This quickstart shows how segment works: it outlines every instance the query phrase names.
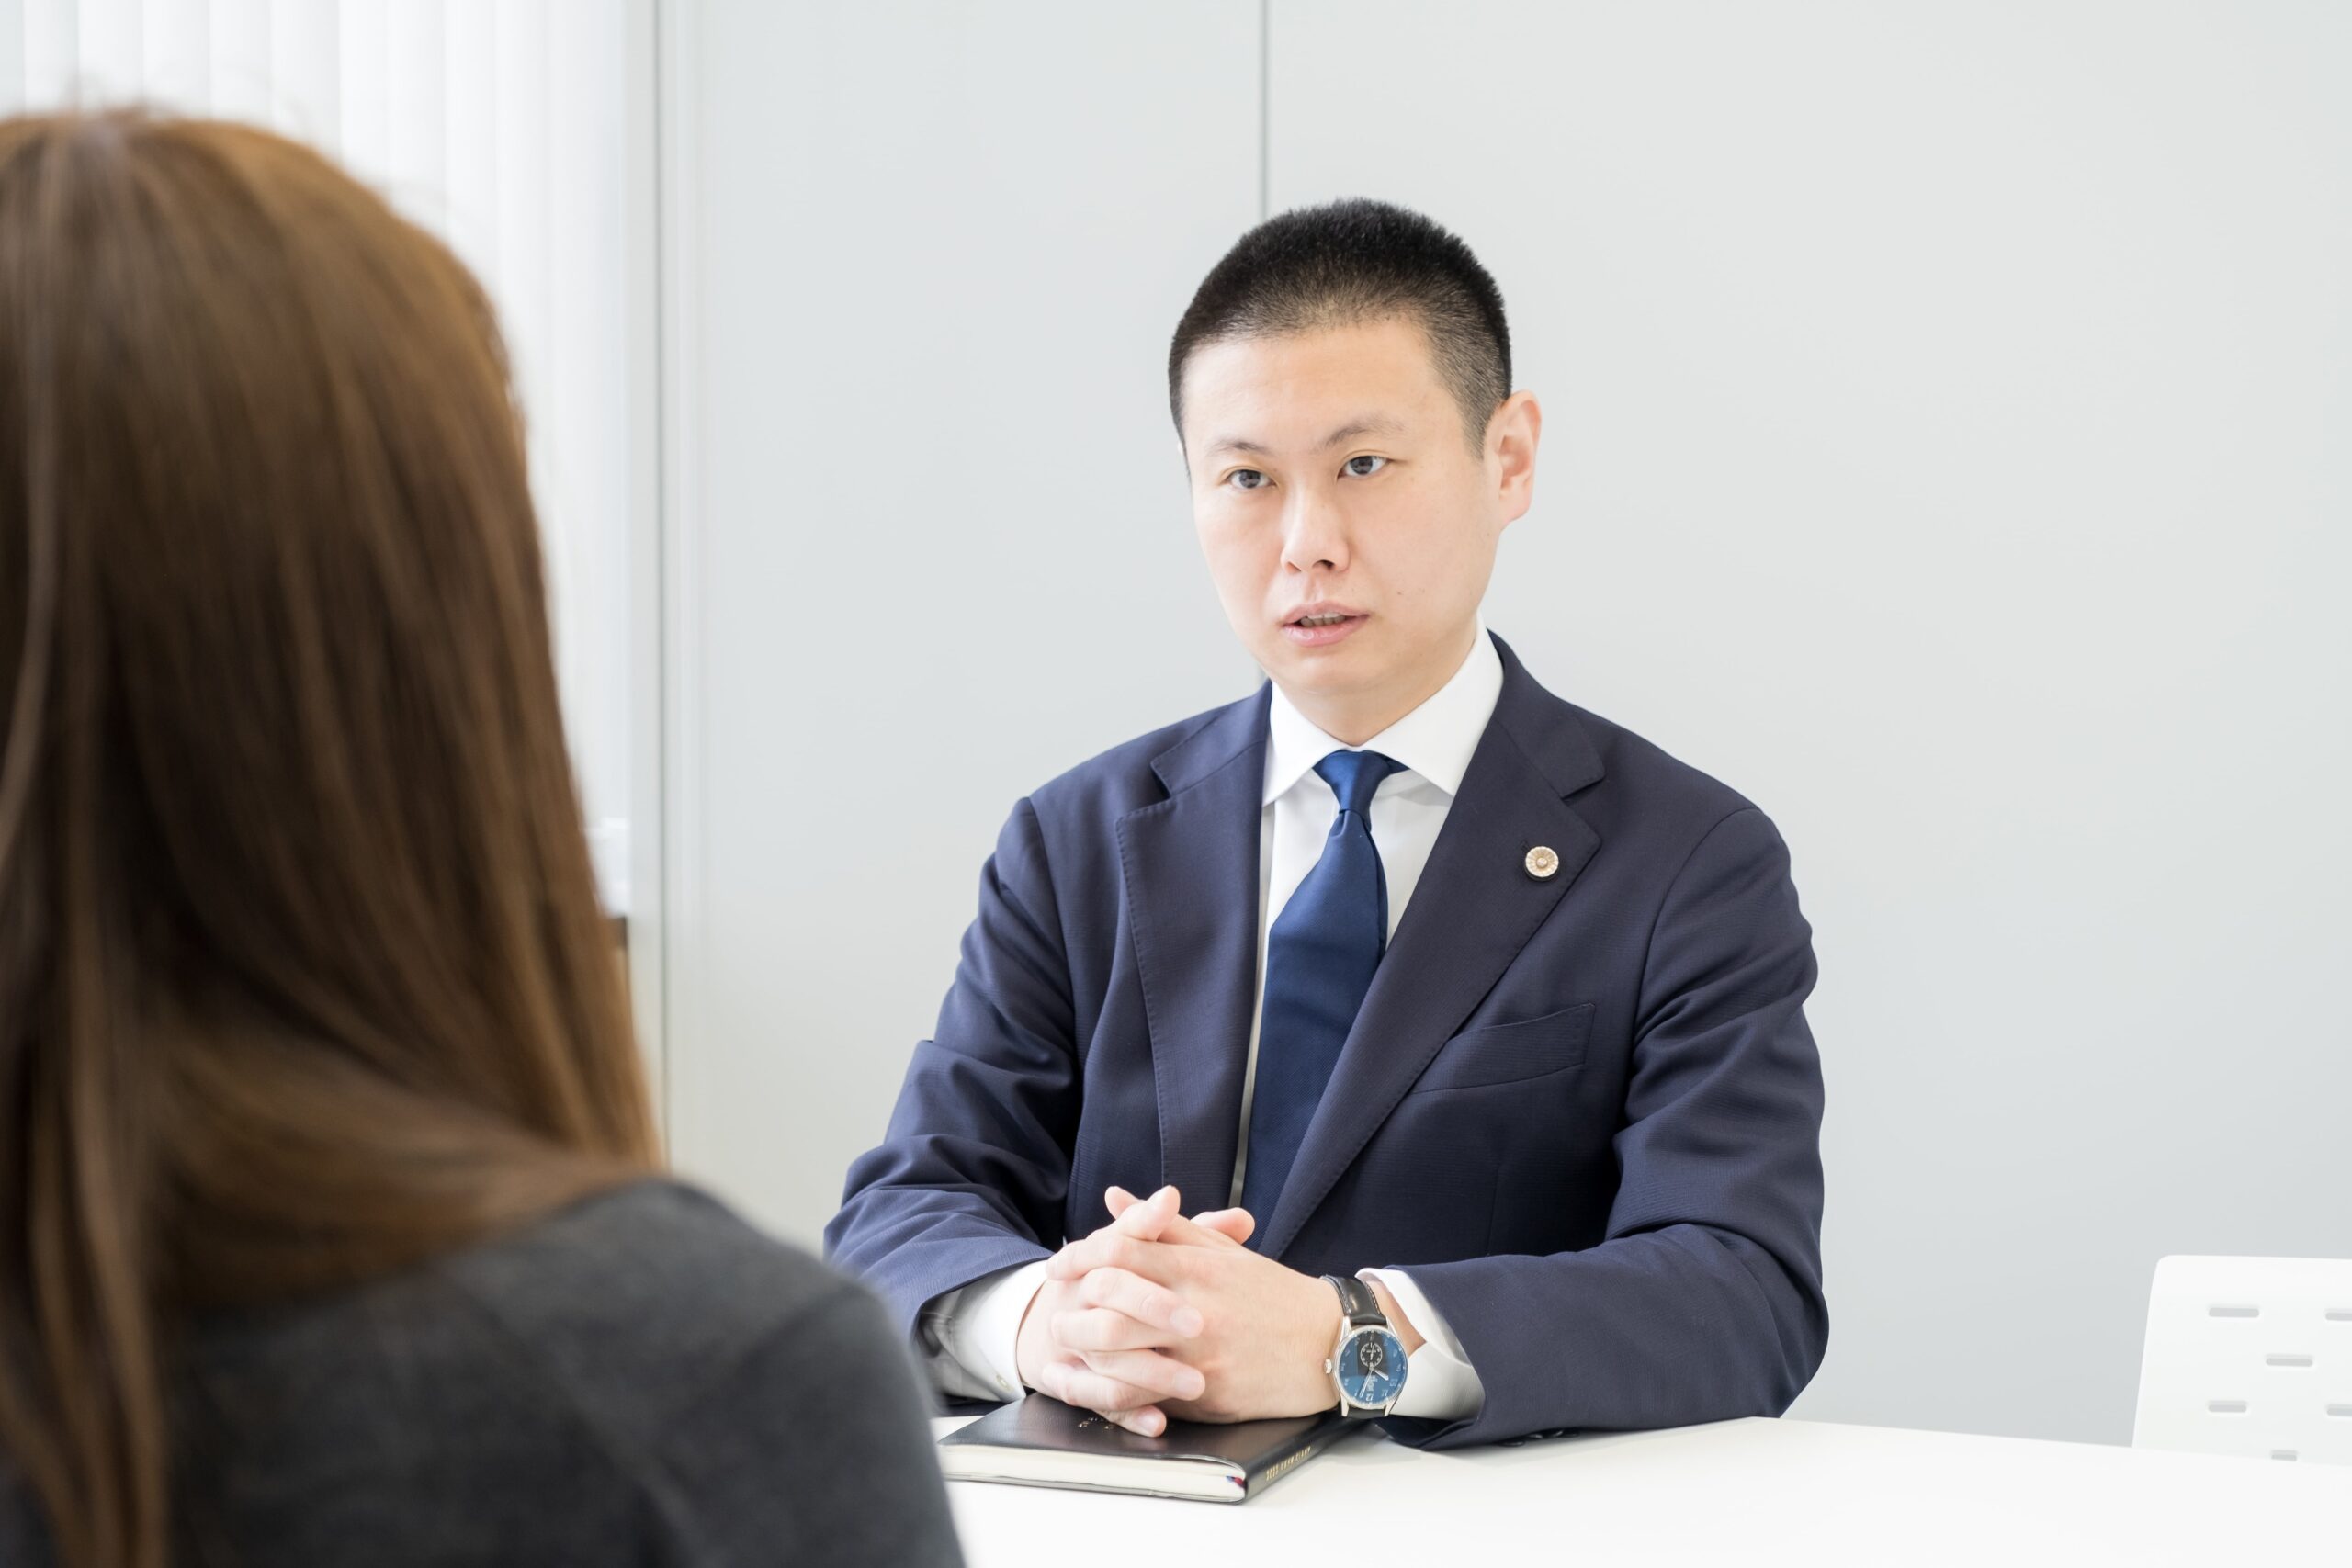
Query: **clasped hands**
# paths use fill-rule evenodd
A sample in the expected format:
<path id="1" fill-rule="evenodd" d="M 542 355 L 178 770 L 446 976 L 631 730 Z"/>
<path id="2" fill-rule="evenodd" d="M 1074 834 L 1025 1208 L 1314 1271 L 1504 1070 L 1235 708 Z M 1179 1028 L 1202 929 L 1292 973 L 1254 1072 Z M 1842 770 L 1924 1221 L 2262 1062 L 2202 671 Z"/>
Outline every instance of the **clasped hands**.
<path id="1" fill-rule="evenodd" d="M 1330 1285 L 1247 1248 L 1254 1218 L 1238 1208 L 1183 1217 L 1173 1186 L 1141 1200 L 1114 1185 L 1105 1194 L 1112 1223 L 1062 1247 L 1019 1326 L 1016 1356 L 1022 1382 L 1143 1435 L 1157 1435 L 1169 1418 L 1217 1422 L 1312 1414 L 1333 1406 L 1337 1398 L 1325 1362 L 1338 1336 L 1340 1303 Z M 1373 1287 L 1408 1354 L 1420 1342 L 1387 1292 Z"/>

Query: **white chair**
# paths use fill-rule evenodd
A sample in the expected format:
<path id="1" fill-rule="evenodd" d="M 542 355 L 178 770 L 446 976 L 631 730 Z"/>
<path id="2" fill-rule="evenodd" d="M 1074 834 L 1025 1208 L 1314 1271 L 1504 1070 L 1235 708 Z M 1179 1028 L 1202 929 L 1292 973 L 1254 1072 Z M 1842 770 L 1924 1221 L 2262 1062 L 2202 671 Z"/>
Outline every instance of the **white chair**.
<path id="1" fill-rule="evenodd" d="M 2132 1445 L 2237 1454 L 2280 1460 L 2352 1464 L 2352 1259 L 2168 1256 L 2157 1263 L 2151 1290 Z"/>

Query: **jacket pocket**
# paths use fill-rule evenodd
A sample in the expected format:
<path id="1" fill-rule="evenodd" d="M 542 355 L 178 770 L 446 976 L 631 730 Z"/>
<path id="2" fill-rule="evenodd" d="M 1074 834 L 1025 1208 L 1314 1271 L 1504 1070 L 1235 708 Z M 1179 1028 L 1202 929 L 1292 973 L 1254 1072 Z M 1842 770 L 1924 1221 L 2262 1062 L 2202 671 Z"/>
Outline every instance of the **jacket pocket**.
<path id="1" fill-rule="evenodd" d="M 1413 1086 L 1412 1093 L 1518 1082 L 1562 1072 L 1582 1064 L 1596 1003 L 1588 1001 L 1528 1020 L 1478 1027 L 1448 1039 Z"/>

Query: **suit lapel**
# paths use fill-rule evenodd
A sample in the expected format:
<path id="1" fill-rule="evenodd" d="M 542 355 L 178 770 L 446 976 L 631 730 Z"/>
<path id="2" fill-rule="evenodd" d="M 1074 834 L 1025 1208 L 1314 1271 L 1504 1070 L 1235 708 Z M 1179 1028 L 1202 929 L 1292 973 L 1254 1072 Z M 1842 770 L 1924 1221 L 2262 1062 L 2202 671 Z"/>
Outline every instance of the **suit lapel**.
<path id="1" fill-rule="evenodd" d="M 1152 762 L 1170 797 L 1123 815 L 1116 823 L 1127 907 L 1150 1036 L 1165 1181 L 1180 1187 L 1187 1212 L 1227 1205 L 1236 1159 L 1242 1088 L 1256 981 L 1261 802 L 1269 687 L 1230 706 Z"/>
<path id="2" fill-rule="evenodd" d="M 1446 1040 L 1484 997 L 1565 895 L 1599 846 L 1599 836 L 1562 798 L 1601 776 L 1600 761 L 1568 707 L 1543 690 L 1497 637 L 1505 671 L 1504 687 L 1415 890 L 1351 1030 L 1271 1217 L 1261 1216 L 1266 1255 L 1279 1257 Z M 1526 870 L 1527 853 L 1542 845 L 1558 855 L 1557 871 L 1539 879 Z M 1229 1166 L 1232 1137 L 1228 1127 L 1225 1147 Z"/>

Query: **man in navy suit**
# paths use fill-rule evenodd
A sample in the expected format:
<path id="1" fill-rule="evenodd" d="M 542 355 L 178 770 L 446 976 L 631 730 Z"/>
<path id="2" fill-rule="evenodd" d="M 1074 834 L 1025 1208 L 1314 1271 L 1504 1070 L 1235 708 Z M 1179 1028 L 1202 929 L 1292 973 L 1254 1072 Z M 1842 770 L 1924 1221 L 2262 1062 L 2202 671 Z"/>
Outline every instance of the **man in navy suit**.
<path id="1" fill-rule="evenodd" d="M 1271 679 L 1249 698 L 1143 736 L 1057 777 L 1015 806 L 989 861 L 934 1038 L 919 1043 L 883 1142 L 853 1164 L 826 1248 L 888 1298 L 947 1393 L 1004 1400 L 1034 1387 L 1148 1434 L 1176 1417 L 1223 1421 L 1347 1407 L 1409 1443 L 1447 1448 L 1546 1431 L 1650 1427 L 1782 1412 L 1817 1370 L 1828 1333 L 1820 1268 L 1820 1065 L 1802 1009 L 1816 970 L 1781 838 L 1754 804 L 1630 732 L 1547 693 L 1479 618 L 1501 531 L 1530 505 L 1542 414 L 1532 393 L 1511 390 L 1508 331 L 1494 282 L 1457 237 L 1400 208 L 1350 200 L 1280 215 L 1248 233 L 1204 280 L 1170 345 L 1170 395 L 1204 551 L 1233 628 Z"/>

